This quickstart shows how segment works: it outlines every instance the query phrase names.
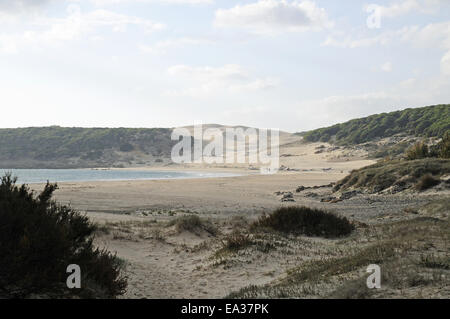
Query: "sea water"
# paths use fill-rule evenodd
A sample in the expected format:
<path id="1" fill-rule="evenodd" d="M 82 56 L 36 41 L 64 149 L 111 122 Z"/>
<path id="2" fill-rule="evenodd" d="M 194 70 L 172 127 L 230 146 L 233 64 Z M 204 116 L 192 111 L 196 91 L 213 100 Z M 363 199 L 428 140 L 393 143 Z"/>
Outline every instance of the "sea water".
<path id="1" fill-rule="evenodd" d="M 181 179 L 198 178 L 227 177 L 238 176 L 238 174 L 215 172 L 187 171 L 166 171 L 150 170 L 128 169 L 0 169 L 1 177 L 6 173 L 10 173 L 18 178 L 18 183 L 44 183 L 48 181 L 52 183 L 57 182 L 78 182 L 101 181 L 141 180 Z"/>

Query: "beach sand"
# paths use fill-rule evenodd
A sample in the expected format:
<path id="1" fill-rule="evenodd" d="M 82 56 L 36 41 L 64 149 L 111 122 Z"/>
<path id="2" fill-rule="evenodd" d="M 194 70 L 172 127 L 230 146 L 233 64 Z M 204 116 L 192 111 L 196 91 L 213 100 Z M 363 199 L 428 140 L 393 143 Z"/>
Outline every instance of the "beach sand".
<path id="1" fill-rule="evenodd" d="M 322 207 L 365 222 L 370 216 L 370 222 L 386 218 L 395 218 L 395 211 L 419 201 L 412 197 L 399 202 L 397 198 L 388 204 L 375 200 L 369 205 L 366 197 L 334 204 L 322 203 L 318 199 L 294 192 L 299 185 L 308 186 L 326 185 L 345 177 L 350 170 L 374 163 L 357 150 L 336 150 L 329 152 L 317 152 L 322 143 L 300 144 L 295 142 L 282 148 L 281 165 L 290 168 L 273 175 L 263 175 L 244 166 L 228 167 L 195 166 L 151 167 L 146 169 L 204 170 L 209 172 L 220 171 L 232 172 L 242 175 L 234 177 L 174 180 L 122 181 L 75 183 L 61 183 L 55 194 L 56 200 L 88 215 L 90 219 L 101 226 L 95 241 L 97 245 L 108 249 L 124 260 L 129 284 L 124 298 L 222 298 L 231 292 L 250 285 L 260 285 L 278 280 L 291 268 L 307 260 L 336 256 L 342 250 L 338 241 L 304 237 L 284 239 L 276 239 L 280 247 L 267 252 L 266 246 L 255 244 L 251 251 L 245 250 L 229 255 L 220 253 L 225 237 L 232 232 L 242 230 L 263 214 L 283 205 L 306 205 L 312 207 Z M 213 225 L 218 232 L 214 234 L 204 230 L 188 231 L 177 229 L 176 220 L 182 216 L 195 215 Z M 282 203 L 275 192 L 293 191 L 295 202 Z M 331 192 L 331 187 L 316 189 L 319 195 Z M 43 185 L 32 185 L 35 190 L 42 189 Z M 266 239 L 257 239 L 261 244 Z"/>

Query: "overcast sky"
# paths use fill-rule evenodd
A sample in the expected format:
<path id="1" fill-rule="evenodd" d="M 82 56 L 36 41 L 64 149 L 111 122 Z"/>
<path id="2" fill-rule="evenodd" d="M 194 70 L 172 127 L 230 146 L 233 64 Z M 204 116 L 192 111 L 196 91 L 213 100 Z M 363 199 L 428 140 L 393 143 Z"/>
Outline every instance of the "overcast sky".
<path id="1" fill-rule="evenodd" d="M 311 129 L 379 112 L 450 102 L 450 0 L 404 0 L 344 1 L 240 0 L 0 0 L 0 127 L 50 126 L 169 127 L 199 123 L 239 124 L 259 127 L 278 128 L 293 132 Z"/>

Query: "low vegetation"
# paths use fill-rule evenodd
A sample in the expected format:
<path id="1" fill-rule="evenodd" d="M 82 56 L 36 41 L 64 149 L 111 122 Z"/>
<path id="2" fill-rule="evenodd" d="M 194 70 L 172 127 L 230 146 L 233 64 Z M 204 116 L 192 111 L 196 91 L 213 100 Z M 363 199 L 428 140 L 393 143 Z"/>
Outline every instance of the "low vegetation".
<path id="1" fill-rule="evenodd" d="M 378 114 L 363 118 L 355 119 L 341 124 L 337 124 L 330 127 L 322 128 L 307 132 L 302 134 L 307 142 L 329 142 L 341 145 L 347 145 L 358 144 L 373 141 L 373 140 L 392 136 L 396 134 L 410 135 L 428 137 L 440 137 L 450 130 L 450 105 L 435 105 L 419 108 L 411 108 L 400 111 Z"/>
<path id="2" fill-rule="evenodd" d="M 424 176 L 429 175 L 436 179 L 444 175 L 450 174 L 450 161 L 445 159 L 431 158 L 411 160 L 394 160 L 382 161 L 372 165 L 353 171 L 343 179 L 337 182 L 333 191 L 343 191 L 352 188 L 358 188 L 363 189 L 371 193 L 380 192 L 392 186 L 397 186 L 401 190 L 413 187 L 423 179 L 427 179 L 422 184 L 426 187 L 430 185 L 429 178 Z"/>
<path id="3" fill-rule="evenodd" d="M 406 150 L 405 155 L 406 160 L 412 160 L 425 158 L 429 157 L 442 158 L 446 158 L 446 159 L 450 158 L 450 131 L 448 131 L 442 138 L 440 142 L 430 147 L 423 141 L 418 142 L 416 143 Z"/>
<path id="4" fill-rule="evenodd" d="M 407 160 L 413 160 L 426 158 L 430 156 L 428 145 L 423 142 L 418 142 L 416 143 L 408 149 L 407 148 L 405 156 Z"/>
<path id="5" fill-rule="evenodd" d="M 229 234 L 227 235 L 223 241 L 222 239 L 222 249 L 227 251 L 231 251 L 234 252 L 247 247 L 253 244 L 249 234 L 244 234 L 238 231 L 236 231 Z"/>
<path id="6" fill-rule="evenodd" d="M 122 274 L 122 262 L 108 251 L 97 248 L 93 245 L 93 238 L 96 227 L 87 218 L 68 207 L 59 205 L 51 197 L 58 186 L 48 183 L 40 194 L 35 194 L 25 185 L 20 186 L 16 185 L 16 179 L 8 175 L 1 178 L 0 195 L 0 298 L 25 298 L 35 296 L 44 296 L 56 298 L 71 298 L 75 296 L 85 298 L 113 298 L 124 293 L 127 285 L 127 280 Z M 66 270 L 69 264 L 78 264 L 81 269 L 81 288 L 69 290 L 66 285 L 67 274 Z"/>
<path id="7" fill-rule="evenodd" d="M 168 226 L 175 226 L 176 230 L 180 232 L 186 231 L 191 232 L 197 234 L 201 231 L 205 231 L 211 235 L 215 237 L 218 233 L 218 228 L 213 224 L 210 221 L 201 219 L 198 215 L 187 215 L 186 216 L 182 216 L 172 220 L 168 224 Z"/>
<path id="8" fill-rule="evenodd" d="M 343 239 L 340 246 L 336 248 L 338 252 L 331 257 L 324 257 L 302 262 L 298 265 L 286 271 L 285 275 L 267 284 L 258 286 L 251 285 L 229 294 L 226 298 L 363 298 L 410 297 L 421 298 L 420 292 L 429 289 L 444 289 L 449 283 L 449 259 L 445 248 L 448 244 L 449 236 L 449 221 L 420 217 L 414 219 L 371 226 L 363 232 L 359 232 L 352 238 Z M 378 264 L 381 268 L 382 279 L 381 281 L 382 289 L 369 290 L 366 285 L 367 274 L 366 269 L 369 264 Z M 435 253 L 429 254 L 431 246 Z"/>
<path id="9" fill-rule="evenodd" d="M 440 180 L 435 178 L 431 175 L 429 174 L 425 174 L 427 175 L 423 175 L 415 185 L 416 190 L 421 191 L 427 190 L 428 189 L 439 184 L 440 184 Z"/>
<path id="10" fill-rule="evenodd" d="M 327 238 L 340 237 L 350 234 L 354 228 L 352 224 L 344 217 L 340 217 L 328 212 L 322 210 L 305 207 L 283 207 L 278 209 L 271 214 L 263 216 L 256 222 L 252 226 L 253 229 L 268 228 L 279 232 L 306 235 L 309 236 L 319 236 Z"/>

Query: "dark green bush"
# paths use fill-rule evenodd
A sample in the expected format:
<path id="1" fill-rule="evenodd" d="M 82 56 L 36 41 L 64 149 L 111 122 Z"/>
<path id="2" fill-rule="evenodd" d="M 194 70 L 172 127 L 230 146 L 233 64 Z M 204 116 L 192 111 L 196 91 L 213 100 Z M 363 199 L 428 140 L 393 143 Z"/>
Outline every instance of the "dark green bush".
<path id="1" fill-rule="evenodd" d="M 126 279 L 121 274 L 121 267 L 118 259 L 106 250 L 100 250 L 93 245 L 93 235 L 96 227 L 85 216 L 81 215 L 68 207 L 59 205 L 51 199 L 54 192 L 57 188 L 56 184 L 47 184 L 41 194 L 36 194 L 25 185 L 17 186 L 16 179 L 9 174 L 1 178 L 0 195 L 0 297 L 11 298 L 25 298 L 34 294 L 59 298 L 63 298 L 76 296 L 84 298 L 113 298 L 124 293 L 127 284 Z M 69 264 L 78 264 L 81 269 L 81 289 L 67 289 L 66 280 L 69 275 L 66 270 Z"/>
<path id="2" fill-rule="evenodd" d="M 270 228 L 274 230 L 286 233 L 301 234 L 309 236 L 321 236 L 327 238 L 332 238 L 344 236 L 349 234 L 353 231 L 354 227 L 345 217 L 340 217 L 328 212 L 322 210 L 305 207 L 299 207 L 293 206 L 291 207 L 283 207 L 278 209 L 271 214 L 263 216 L 256 222 L 252 226 L 253 229 L 261 228 Z"/>

